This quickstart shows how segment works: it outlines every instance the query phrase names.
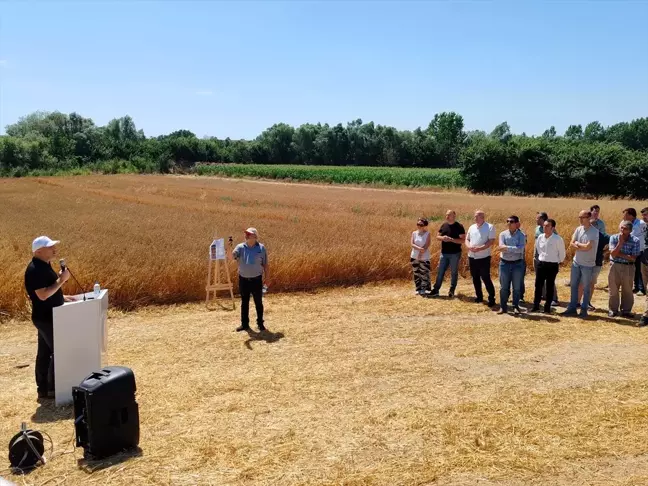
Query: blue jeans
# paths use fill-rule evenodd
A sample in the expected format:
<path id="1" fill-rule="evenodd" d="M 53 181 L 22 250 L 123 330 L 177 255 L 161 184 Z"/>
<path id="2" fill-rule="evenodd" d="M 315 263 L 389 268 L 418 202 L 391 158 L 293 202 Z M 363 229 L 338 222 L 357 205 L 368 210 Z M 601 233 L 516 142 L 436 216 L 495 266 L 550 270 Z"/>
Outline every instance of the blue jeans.
<path id="1" fill-rule="evenodd" d="M 434 285 L 434 290 L 437 291 L 441 288 L 444 276 L 449 265 L 451 269 L 451 278 L 450 291 L 454 291 L 456 289 L 458 278 L 458 270 L 461 253 L 447 254 L 442 253 L 440 258 L 436 281 Z"/>
<path id="2" fill-rule="evenodd" d="M 510 262 L 503 260 L 500 261 L 499 269 L 500 285 L 500 305 L 502 310 L 506 311 L 507 309 L 510 293 L 511 283 L 513 288 L 513 296 L 512 303 L 514 307 L 518 307 L 521 296 L 522 284 L 524 278 L 525 262 L 521 259 L 514 262 Z"/>
<path id="3" fill-rule="evenodd" d="M 583 299 L 581 305 L 581 315 L 587 315 L 587 311 L 590 303 L 591 295 L 591 284 L 593 275 L 594 267 L 589 267 L 583 266 L 573 261 L 572 265 L 570 278 L 571 296 L 569 305 L 566 312 L 576 312 L 577 310 L 579 285 L 583 285 Z"/>

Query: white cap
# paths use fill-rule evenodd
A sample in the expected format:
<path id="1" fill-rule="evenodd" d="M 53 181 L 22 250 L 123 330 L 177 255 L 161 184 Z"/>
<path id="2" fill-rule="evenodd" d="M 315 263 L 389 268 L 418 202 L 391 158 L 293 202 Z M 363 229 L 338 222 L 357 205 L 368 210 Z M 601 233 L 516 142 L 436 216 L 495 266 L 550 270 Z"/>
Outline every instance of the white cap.
<path id="1" fill-rule="evenodd" d="M 256 228 L 251 227 L 247 229 L 246 228 L 245 233 L 254 235 L 258 237 L 258 233 Z"/>
<path id="2" fill-rule="evenodd" d="M 36 252 L 38 250 L 42 248 L 51 247 L 61 242 L 60 241 L 52 240 L 46 236 L 41 236 L 33 240 L 32 247 L 32 252 Z"/>

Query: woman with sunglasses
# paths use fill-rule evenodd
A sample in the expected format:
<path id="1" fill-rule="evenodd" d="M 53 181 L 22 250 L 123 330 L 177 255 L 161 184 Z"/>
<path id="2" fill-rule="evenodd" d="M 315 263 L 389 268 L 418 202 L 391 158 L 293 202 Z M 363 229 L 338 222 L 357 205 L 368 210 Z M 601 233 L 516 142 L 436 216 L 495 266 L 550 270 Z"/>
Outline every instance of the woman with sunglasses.
<path id="1" fill-rule="evenodd" d="M 412 265 L 414 281 L 417 295 L 424 296 L 431 291 L 430 276 L 430 255 L 429 248 L 431 240 L 428 228 L 428 220 L 424 218 L 420 218 L 417 223 L 417 230 L 412 233 L 411 238 L 411 256 L 410 260 Z"/>

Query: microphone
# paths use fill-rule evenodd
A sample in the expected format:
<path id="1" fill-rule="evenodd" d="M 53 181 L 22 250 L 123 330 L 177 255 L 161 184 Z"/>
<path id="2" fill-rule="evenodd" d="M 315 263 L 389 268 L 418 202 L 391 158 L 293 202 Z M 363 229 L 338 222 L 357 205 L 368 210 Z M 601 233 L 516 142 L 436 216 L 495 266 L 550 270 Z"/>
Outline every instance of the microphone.
<path id="1" fill-rule="evenodd" d="M 67 269 L 70 274 L 71 277 L 73 278 L 77 285 L 81 290 L 83 294 L 83 301 L 86 301 L 86 292 L 84 288 L 78 281 L 72 272 L 67 267 L 65 261 L 65 259 L 60 259 L 59 262 L 60 267 L 63 272 Z"/>

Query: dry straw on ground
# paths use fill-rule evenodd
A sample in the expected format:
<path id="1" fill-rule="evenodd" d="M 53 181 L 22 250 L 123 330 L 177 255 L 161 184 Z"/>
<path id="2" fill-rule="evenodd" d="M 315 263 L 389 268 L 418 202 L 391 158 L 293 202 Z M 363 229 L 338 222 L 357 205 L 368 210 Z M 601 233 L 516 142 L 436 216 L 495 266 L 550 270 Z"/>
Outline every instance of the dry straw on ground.
<path id="1" fill-rule="evenodd" d="M 462 280 L 458 299 L 422 299 L 413 295 L 411 286 L 400 283 L 288 295 L 268 295 L 268 320 L 271 333 L 265 336 L 234 333 L 238 314 L 224 311 L 207 312 L 201 305 L 148 309 L 128 314 L 113 313 L 109 322 L 109 348 L 104 363 L 130 366 L 136 375 L 141 416 L 141 457 L 125 458 L 111 466 L 78 464 L 82 450 L 70 454 L 73 429 L 71 407 L 60 409 L 36 405 L 32 367 L 18 368 L 33 361 L 36 333 L 29 322 L 0 323 L 0 444 L 6 444 L 23 419 L 54 437 L 54 458 L 44 467 L 24 478 L 11 478 L 21 485 L 114 485 L 324 486 L 496 485 L 648 485 L 648 380 L 644 369 L 648 352 L 648 333 L 594 311 L 589 321 L 548 316 L 497 316 L 485 306 L 470 303 L 471 288 Z M 604 308 L 604 293 L 597 291 L 595 306 Z M 0 471 L 9 465 L 0 457 Z"/>
<path id="2" fill-rule="evenodd" d="M 238 242 L 245 227 L 255 225 L 270 250 L 272 269 L 271 286 L 275 291 L 305 289 L 332 285 L 355 284 L 409 276 L 409 237 L 419 215 L 432 219 L 431 230 L 436 231 L 447 209 L 455 208 L 462 223 L 469 226 L 475 208 L 484 208 L 489 220 L 503 230 L 506 217 L 512 213 L 519 214 L 527 231 L 533 232 L 537 210 L 545 210 L 558 221 L 560 234 L 569 235 L 577 224 L 577 213 L 593 201 L 575 200 L 475 196 L 462 193 L 367 189 L 166 176 L 98 176 L 89 177 L 0 180 L 0 233 L 3 243 L 0 247 L 0 311 L 14 315 L 27 309 L 21 276 L 30 257 L 30 241 L 41 233 L 62 240 L 61 252 L 83 285 L 91 286 L 95 279 L 112 290 L 112 304 L 131 309 L 142 304 L 165 304 L 194 301 L 204 298 L 207 249 L 215 228 L 224 236 L 233 235 Z M 610 227 L 615 226 L 626 201 L 599 201 Z M 435 243 L 433 250 L 433 267 L 438 260 L 439 245 Z M 529 245 L 527 257 L 530 263 L 533 248 Z M 74 292 L 73 284 L 69 284 L 67 292 Z"/>

